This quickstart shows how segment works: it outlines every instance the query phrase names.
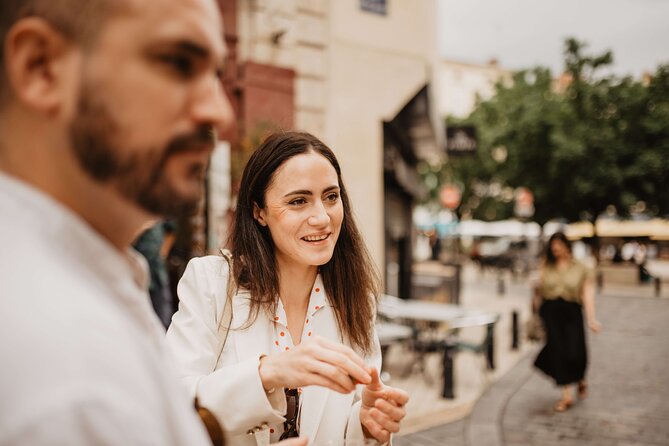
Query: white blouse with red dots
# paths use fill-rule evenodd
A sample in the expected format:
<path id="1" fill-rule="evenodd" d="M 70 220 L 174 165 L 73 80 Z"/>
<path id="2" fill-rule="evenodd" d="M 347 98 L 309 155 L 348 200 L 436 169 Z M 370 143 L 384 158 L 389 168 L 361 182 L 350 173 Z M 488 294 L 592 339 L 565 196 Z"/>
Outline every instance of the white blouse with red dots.
<path id="1" fill-rule="evenodd" d="M 301 339 L 302 343 L 314 337 L 317 333 L 317 327 L 314 326 L 313 317 L 317 312 L 329 304 L 323 288 L 322 278 L 319 273 L 312 288 Z M 287 351 L 295 347 L 295 345 L 288 329 L 287 318 L 283 304 L 279 298 L 273 321 L 275 329 L 275 334 L 274 349 L 276 353 Z M 270 438 L 272 443 L 277 442 L 280 436 L 283 432 L 283 426 L 270 426 Z M 302 389 L 297 389 L 300 394 Z"/>

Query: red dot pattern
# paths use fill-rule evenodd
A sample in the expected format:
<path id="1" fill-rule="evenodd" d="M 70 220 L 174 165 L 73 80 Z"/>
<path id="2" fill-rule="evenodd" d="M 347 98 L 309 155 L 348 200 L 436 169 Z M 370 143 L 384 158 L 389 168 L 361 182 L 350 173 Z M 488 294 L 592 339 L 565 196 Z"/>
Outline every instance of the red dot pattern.
<path id="1" fill-rule="evenodd" d="M 289 328 L 286 322 L 285 310 L 280 306 L 273 319 L 276 325 L 275 338 L 275 345 L 279 351 L 290 351 L 294 346 L 291 341 L 291 337 L 286 332 Z M 312 338 L 315 334 L 311 322 L 311 316 L 317 311 L 324 308 L 326 298 L 319 282 L 319 286 L 312 288 L 312 293 L 310 300 L 312 310 L 307 313 L 302 333 L 302 337 Z"/>

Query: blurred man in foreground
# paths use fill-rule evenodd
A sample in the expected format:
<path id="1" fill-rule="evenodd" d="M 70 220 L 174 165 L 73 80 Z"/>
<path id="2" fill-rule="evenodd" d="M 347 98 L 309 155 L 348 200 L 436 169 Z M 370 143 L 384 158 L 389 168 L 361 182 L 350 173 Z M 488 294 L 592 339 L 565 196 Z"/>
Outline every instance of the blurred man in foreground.
<path id="1" fill-rule="evenodd" d="M 128 246 L 148 221 L 197 205 L 216 130 L 228 128 L 233 117 L 219 80 L 224 54 L 221 19 L 214 0 L 1 0 L 0 5 L 0 255 L 0 358 L 0 445 L 136 445 L 206 445 L 210 441 L 175 373 L 164 348 L 163 331 L 147 297 L 147 266 Z"/>

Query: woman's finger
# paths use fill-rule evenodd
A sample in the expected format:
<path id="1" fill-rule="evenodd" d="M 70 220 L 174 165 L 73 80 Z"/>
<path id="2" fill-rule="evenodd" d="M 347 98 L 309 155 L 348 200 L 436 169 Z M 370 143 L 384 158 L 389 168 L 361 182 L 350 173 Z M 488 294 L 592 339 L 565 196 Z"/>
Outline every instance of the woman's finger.
<path id="1" fill-rule="evenodd" d="M 382 443 L 387 443 L 390 439 L 390 432 L 386 430 L 377 422 L 370 416 L 370 417 L 365 420 L 364 424 L 369 433 L 378 441 Z"/>
<path id="2" fill-rule="evenodd" d="M 401 421 L 405 417 L 406 413 L 405 409 L 403 407 L 399 407 L 385 400 L 380 399 L 375 401 L 375 408 L 379 410 L 387 415 L 392 419 L 396 421 Z"/>
<path id="3" fill-rule="evenodd" d="M 367 385 L 367 389 L 373 392 L 378 391 L 382 391 L 384 388 L 384 386 L 380 379 L 379 373 L 375 366 L 370 370 L 371 381 Z"/>
<path id="4" fill-rule="evenodd" d="M 341 369 L 331 364 L 315 359 L 311 359 L 307 365 L 307 371 L 317 375 L 327 380 L 344 389 L 346 394 L 355 390 L 355 384 L 351 379 L 348 374 Z"/>
<path id="5" fill-rule="evenodd" d="M 409 400 L 409 394 L 403 390 L 397 388 L 391 387 L 386 386 L 383 391 L 383 398 L 395 402 L 399 406 L 404 406 Z"/>
<path id="6" fill-rule="evenodd" d="M 365 383 L 370 382 L 371 378 L 368 372 L 349 357 L 341 352 L 329 350 L 321 345 L 313 345 L 306 349 L 306 353 L 310 355 L 313 358 L 325 363 L 335 366 L 343 371 L 347 375 L 358 382 Z"/>
<path id="7" fill-rule="evenodd" d="M 337 352 L 346 356 L 354 363 L 363 370 L 367 371 L 368 368 L 363 359 L 353 350 L 349 347 L 342 344 L 337 343 L 327 340 L 323 338 L 317 337 L 315 340 L 324 348 L 328 351 L 332 351 Z"/>
<path id="8" fill-rule="evenodd" d="M 390 418 L 389 416 L 377 409 L 370 409 L 370 416 L 386 431 L 395 433 L 399 432 L 400 427 L 398 422 Z"/>
<path id="9" fill-rule="evenodd" d="M 372 380 L 367 367 L 359 356 L 349 348 L 338 344 L 331 343 L 329 344 L 317 344 L 314 348 L 314 354 L 320 359 L 335 365 L 341 368 L 359 382 L 363 383 L 367 383 Z"/>
<path id="10" fill-rule="evenodd" d="M 328 388 L 334 391 L 343 394 L 347 394 L 351 392 L 344 388 L 335 382 L 316 374 L 311 374 L 303 380 L 306 384 L 302 386 L 310 386 L 310 385 L 323 387 Z"/>

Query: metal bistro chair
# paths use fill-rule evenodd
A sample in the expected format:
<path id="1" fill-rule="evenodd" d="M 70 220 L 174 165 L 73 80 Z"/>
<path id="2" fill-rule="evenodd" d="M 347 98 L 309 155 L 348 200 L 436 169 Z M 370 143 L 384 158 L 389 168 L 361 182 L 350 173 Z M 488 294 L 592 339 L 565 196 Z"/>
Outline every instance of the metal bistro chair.
<path id="1" fill-rule="evenodd" d="M 404 341 L 411 352 L 413 357 L 399 375 L 404 378 L 415 372 L 421 373 L 428 384 L 433 385 L 432 377 L 427 373 L 426 360 L 428 355 L 432 353 L 442 354 L 448 349 L 455 348 L 455 341 L 451 339 L 448 331 L 444 330 L 441 323 L 414 320 L 406 317 L 402 310 L 407 305 L 404 300 L 390 295 L 383 295 L 381 301 L 383 308 L 379 316 L 384 320 L 407 327 L 410 331 L 410 335 Z"/>
<path id="2" fill-rule="evenodd" d="M 482 342 L 477 344 L 459 341 L 457 344 L 459 350 L 467 350 L 479 354 L 485 355 L 487 369 L 491 370 L 495 370 L 494 357 L 494 328 L 500 317 L 499 314 L 487 313 L 467 315 L 461 318 L 451 325 L 451 328 L 456 329 L 471 327 L 486 326 L 486 333 Z"/>
<path id="3" fill-rule="evenodd" d="M 401 345 L 410 341 L 413 335 L 413 331 L 410 327 L 392 322 L 388 321 L 384 321 L 380 316 L 376 323 L 376 330 L 380 343 L 382 359 L 382 364 L 381 379 L 384 381 L 388 381 L 392 378 L 386 367 L 386 359 L 387 353 L 391 346 L 396 345 Z"/>
<path id="4" fill-rule="evenodd" d="M 426 365 L 428 355 L 436 353 L 437 354 L 452 357 L 455 349 L 457 348 L 457 342 L 451 333 L 447 330 L 443 330 L 442 324 L 417 324 L 417 328 L 411 343 L 411 348 L 415 356 L 415 361 L 410 362 L 407 368 L 403 373 L 407 375 L 416 370 L 422 374 L 424 379 L 430 385 L 434 384 L 432 377 L 428 372 Z"/>
<path id="5" fill-rule="evenodd" d="M 489 372 L 495 369 L 494 352 L 494 328 L 500 317 L 498 314 L 475 314 L 466 316 L 456 322 L 453 328 L 458 329 L 466 327 L 470 327 L 485 326 L 485 333 L 484 337 L 480 343 L 475 343 L 458 340 L 455 344 L 455 350 L 459 352 L 466 351 L 479 355 L 482 359 L 482 372 L 485 388 L 489 383 Z"/>

